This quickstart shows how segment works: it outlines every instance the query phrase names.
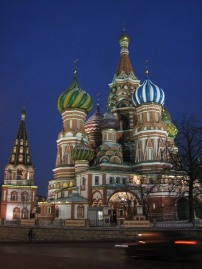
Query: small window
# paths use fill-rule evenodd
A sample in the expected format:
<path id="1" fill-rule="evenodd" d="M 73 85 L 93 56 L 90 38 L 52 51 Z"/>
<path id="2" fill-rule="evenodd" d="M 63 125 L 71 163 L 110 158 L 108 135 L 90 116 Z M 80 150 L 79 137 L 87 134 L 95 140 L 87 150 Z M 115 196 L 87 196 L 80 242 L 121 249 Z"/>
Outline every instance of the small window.
<path id="1" fill-rule="evenodd" d="M 11 199 L 9 200 L 13 201 L 17 201 L 17 193 L 16 192 L 12 192 L 11 195 Z"/>
<path id="2" fill-rule="evenodd" d="M 41 213 L 41 207 L 37 206 L 36 209 L 36 213 L 39 214 Z"/>
<path id="3" fill-rule="evenodd" d="M 51 214 L 52 212 L 52 207 L 48 207 L 48 214 Z"/>
<path id="4" fill-rule="evenodd" d="M 86 184 L 86 178 L 84 177 L 82 177 L 82 185 L 85 186 Z"/>
<path id="5" fill-rule="evenodd" d="M 99 185 L 99 176 L 95 176 L 95 185 Z"/>
<path id="6" fill-rule="evenodd" d="M 114 184 L 114 177 L 110 177 L 109 180 L 109 184 Z"/>
<path id="7" fill-rule="evenodd" d="M 116 179 L 116 183 L 118 183 L 119 185 L 120 181 L 120 177 L 117 177 Z"/>
<path id="8" fill-rule="evenodd" d="M 150 119 L 150 114 L 151 113 L 147 112 L 147 120 L 149 123 Z"/>
<path id="9" fill-rule="evenodd" d="M 80 129 L 80 120 L 77 120 L 77 128 Z"/>
<path id="10" fill-rule="evenodd" d="M 121 209 L 119 212 L 120 217 L 124 217 L 124 210 Z"/>
<path id="11" fill-rule="evenodd" d="M 142 114 L 140 114 L 139 117 L 139 123 L 142 124 Z"/>

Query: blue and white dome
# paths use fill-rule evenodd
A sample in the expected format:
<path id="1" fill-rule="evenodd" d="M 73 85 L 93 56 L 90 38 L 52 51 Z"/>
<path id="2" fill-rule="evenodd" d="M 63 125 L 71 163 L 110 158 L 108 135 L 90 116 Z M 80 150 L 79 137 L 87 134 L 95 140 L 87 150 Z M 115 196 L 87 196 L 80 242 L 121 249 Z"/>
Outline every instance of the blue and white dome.
<path id="1" fill-rule="evenodd" d="M 134 92 L 132 96 L 132 99 L 135 106 L 140 105 L 144 103 L 152 102 L 157 103 L 161 105 L 163 105 L 165 100 L 165 95 L 163 90 L 153 83 L 152 84 L 151 80 L 148 79 L 144 81 L 143 84 L 138 87 Z"/>

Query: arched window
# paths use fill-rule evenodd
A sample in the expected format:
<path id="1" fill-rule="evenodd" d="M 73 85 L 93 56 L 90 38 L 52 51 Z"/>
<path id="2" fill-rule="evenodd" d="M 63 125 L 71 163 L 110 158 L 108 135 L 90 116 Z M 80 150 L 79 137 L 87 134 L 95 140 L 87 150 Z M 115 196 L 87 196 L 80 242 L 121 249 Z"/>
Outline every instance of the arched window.
<path id="1" fill-rule="evenodd" d="M 21 169 L 18 169 L 17 172 L 17 179 L 20 179 L 18 180 L 22 179 L 22 176 L 23 174 Z"/>
<path id="2" fill-rule="evenodd" d="M 63 188 L 67 188 L 68 187 L 68 183 L 66 182 L 64 183 L 63 184 Z"/>
<path id="3" fill-rule="evenodd" d="M 61 186 L 60 182 L 57 182 L 56 187 L 57 189 L 61 188 Z"/>
<path id="4" fill-rule="evenodd" d="M 12 178 L 12 170 L 10 168 L 8 171 L 8 179 L 11 180 Z"/>
<path id="5" fill-rule="evenodd" d="M 11 192 L 11 195 L 10 200 L 13 201 L 17 201 L 18 195 L 17 197 L 17 193 L 18 192 L 15 191 Z"/>
<path id="6" fill-rule="evenodd" d="M 22 192 L 21 197 L 21 201 L 24 202 L 28 201 L 28 193 L 26 192 Z"/>
<path id="7" fill-rule="evenodd" d="M 77 210 L 77 218 L 83 218 L 84 216 L 84 206 L 82 205 L 78 205 Z"/>

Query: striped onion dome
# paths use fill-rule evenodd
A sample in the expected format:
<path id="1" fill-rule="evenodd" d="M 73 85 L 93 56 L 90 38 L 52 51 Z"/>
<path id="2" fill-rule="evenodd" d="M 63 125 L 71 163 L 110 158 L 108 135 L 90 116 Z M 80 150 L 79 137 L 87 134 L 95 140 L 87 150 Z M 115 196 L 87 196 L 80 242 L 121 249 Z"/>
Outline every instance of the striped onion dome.
<path id="1" fill-rule="evenodd" d="M 57 102 L 57 107 L 60 113 L 64 112 L 66 109 L 73 108 L 78 108 L 83 110 L 87 113 L 92 109 L 93 103 L 92 105 L 92 100 L 89 94 L 82 89 L 78 83 L 76 76 L 75 74 L 74 77 L 72 84 L 58 97 Z"/>
<path id="2" fill-rule="evenodd" d="M 146 103 L 152 102 L 157 103 L 161 105 L 163 105 L 165 100 L 165 95 L 163 91 L 163 90 L 153 83 L 148 79 L 146 79 L 134 92 L 132 98 L 133 102 L 135 106 L 140 105 Z"/>
<path id="3" fill-rule="evenodd" d="M 91 161 L 93 159 L 94 155 L 94 151 L 91 147 L 84 143 L 83 137 L 82 139 L 81 137 L 81 141 L 78 145 L 77 144 L 74 148 L 71 153 L 72 155 L 72 159 L 73 157 L 74 161 L 83 160 Z"/>
<path id="4" fill-rule="evenodd" d="M 101 112 L 100 111 L 100 107 L 98 102 L 96 108 L 96 109 L 93 115 L 86 121 L 84 126 L 85 130 L 86 133 L 97 132 L 101 131 L 100 125 L 101 119 L 102 121 L 102 116 L 103 116 Z"/>
<path id="5" fill-rule="evenodd" d="M 120 125 L 119 121 L 115 118 L 114 114 L 109 110 L 107 110 L 104 114 L 104 115 L 101 121 L 101 128 L 104 129 L 113 129 L 118 130 Z"/>

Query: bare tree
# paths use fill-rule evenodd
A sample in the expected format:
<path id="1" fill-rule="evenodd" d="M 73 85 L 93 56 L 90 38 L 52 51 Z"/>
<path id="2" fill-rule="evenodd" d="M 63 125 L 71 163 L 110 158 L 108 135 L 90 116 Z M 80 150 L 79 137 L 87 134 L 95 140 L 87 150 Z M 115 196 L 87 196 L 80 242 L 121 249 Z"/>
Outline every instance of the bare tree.
<path id="1" fill-rule="evenodd" d="M 178 134 L 175 141 L 178 148 L 178 160 L 173 158 L 173 163 L 176 170 L 185 172 L 185 176 L 183 177 L 183 181 L 186 186 L 184 194 L 187 196 L 189 203 L 189 222 L 194 222 L 195 215 L 194 212 L 195 208 L 194 207 L 196 203 L 196 197 L 200 196 L 201 192 L 201 178 L 202 156 L 202 124 L 192 115 L 190 116 L 185 116 L 182 120 L 177 123 L 178 130 Z"/>

